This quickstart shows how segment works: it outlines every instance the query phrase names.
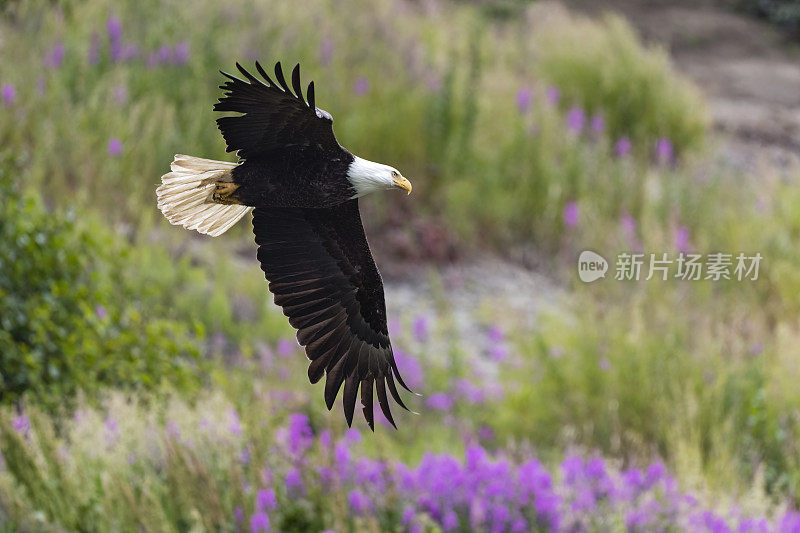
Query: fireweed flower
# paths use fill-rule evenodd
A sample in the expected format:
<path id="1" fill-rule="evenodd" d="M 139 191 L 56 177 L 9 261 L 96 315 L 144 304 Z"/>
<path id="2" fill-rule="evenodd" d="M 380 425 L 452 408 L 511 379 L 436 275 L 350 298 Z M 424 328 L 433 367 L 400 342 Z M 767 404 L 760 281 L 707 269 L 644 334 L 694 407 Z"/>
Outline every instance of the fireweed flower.
<path id="1" fill-rule="evenodd" d="M 676 249 L 680 252 L 686 253 L 690 250 L 689 235 L 689 231 L 688 227 L 684 226 L 679 226 L 675 231 L 674 240 Z"/>
<path id="2" fill-rule="evenodd" d="M 363 77 L 360 77 L 355 81 L 353 90 L 356 95 L 361 96 L 365 95 L 368 91 L 369 86 L 367 78 Z"/>
<path id="3" fill-rule="evenodd" d="M 270 532 L 270 523 L 268 515 L 265 513 L 260 511 L 253 514 L 251 518 L 250 525 L 250 529 L 251 533 Z"/>
<path id="4" fill-rule="evenodd" d="M 292 453 L 297 455 L 301 455 L 313 445 L 313 434 L 309 423 L 309 419 L 307 415 L 303 413 L 296 413 L 289 416 L 289 430 L 288 434 L 289 440 L 289 448 Z"/>
<path id="5" fill-rule="evenodd" d="M 299 468 L 292 468 L 286 475 L 284 482 L 287 493 L 292 497 L 303 496 L 305 492 L 305 488 Z"/>
<path id="6" fill-rule="evenodd" d="M 296 347 L 296 343 L 291 340 L 286 338 L 281 338 L 278 342 L 276 350 L 278 354 L 282 357 L 289 357 L 293 355 L 295 351 Z"/>
<path id="7" fill-rule="evenodd" d="M 579 207 L 576 201 L 570 201 L 565 204 L 563 212 L 563 221 L 566 227 L 573 227 L 577 226 L 579 219 Z"/>
<path id="8" fill-rule="evenodd" d="M 585 125 L 586 117 L 584 110 L 578 107 L 573 107 L 568 111 L 566 119 L 567 128 L 572 132 L 576 134 L 581 133 Z"/>
<path id="9" fill-rule="evenodd" d="M 123 48 L 122 39 L 122 27 L 119 18 L 111 16 L 107 20 L 106 27 L 110 50 L 110 56 L 113 62 L 121 61 Z"/>
<path id="10" fill-rule="evenodd" d="M 12 106 L 15 102 L 16 98 L 16 91 L 13 85 L 9 84 L 2 84 L 2 97 L 4 104 L 8 107 Z"/>
<path id="11" fill-rule="evenodd" d="M 453 407 L 453 402 L 451 398 L 445 393 L 439 392 L 433 394 L 428 398 L 427 403 L 428 406 L 434 409 L 442 411 L 448 411 Z"/>
<path id="12" fill-rule="evenodd" d="M 424 374 L 421 366 L 416 358 L 410 356 L 405 352 L 399 349 L 394 349 L 394 355 L 396 363 L 400 372 L 408 386 L 413 389 L 417 389 L 422 386 L 424 378 Z"/>
<path id="13" fill-rule="evenodd" d="M 414 321 L 412 327 L 412 333 L 414 337 L 417 342 L 423 342 L 427 341 L 429 334 L 429 330 L 428 321 L 425 316 L 418 316 Z"/>
<path id="14" fill-rule="evenodd" d="M 371 507 L 371 502 L 363 492 L 356 490 L 352 490 L 348 496 L 348 501 L 350 506 L 357 515 L 362 515 L 369 511 Z"/>
<path id="15" fill-rule="evenodd" d="M 591 117 L 591 123 L 590 127 L 593 132 L 598 134 L 603 132 L 605 128 L 605 121 L 603 115 L 596 114 Z"/>
<path id="16" fill-rule="evenodd" d="M 270 489 L 262 489 L 257 492 L 256 501 L 256 509 L 260 511 L 272 511 L 278 508 L 278 502 L 274 491 Z"/>
<path id="17" fill-rule="evenodd" d="M 123 150 L 123 146 L 121 140 L 117 138 L 113 138 L 109 141 L 107 150 L 109 155 L 115 157 L 121 155 Z"/>
<path id="18" fill-rule="evenodd" d="M 524 114 L 529 110 L 531 105 L 532 99 L 532 92 L 530 88 L 525 87 L 520 89 L 519 89 L 516 95 L 516 103 L 520 113 Z"/>
<path id="19" fill-rule="evenodd" d="M 238 437 L 242 434 L 242 426 L 239 417 L 238 412 L 234 409 L 229 409 L 227 413 L 228 429 L 231 435 Z"/>
<path id="20" fill-rule="evenodd" d="M 61 67 L 65 54 L 65 48 L 63 44 L 57 44 L 46 54 L 44 62 L 45 66 L 50 68 L 54 68 L 56 69 Z"/>
<path id="21" fill-rule="evenodd" d="M 174 50 L 173 57 L 175 65 L 182 65 L 186 64 L 189 60 L 190 55 L 190 51 L 189 44 L 185 41 L 175 45 Z"/>
<path id="22" fill-rule="evenodd" d="M 656 145 L 656 157 L 657 161 L 661 164 L 668 164 L 672 162 L 674 153 L 674 149 L 672 143 L 668 138 L 664 137 L 657 140 Z"/>
<path id="23" fill-rule="evenodd" d="M 632 146 L 630 139 L 626 136 L 622 136 L 615 144 L 614 152 L 618 157 L 622 157 L 626 156 L 630 153 Z"/>
<path id="24" fill-rule="evenodd" d="M 12 419 L 12 428 L 17 432 L 26 435 L 30 432 L 31 426 L 30 419 L 23 413 L 22 413 Z"/>

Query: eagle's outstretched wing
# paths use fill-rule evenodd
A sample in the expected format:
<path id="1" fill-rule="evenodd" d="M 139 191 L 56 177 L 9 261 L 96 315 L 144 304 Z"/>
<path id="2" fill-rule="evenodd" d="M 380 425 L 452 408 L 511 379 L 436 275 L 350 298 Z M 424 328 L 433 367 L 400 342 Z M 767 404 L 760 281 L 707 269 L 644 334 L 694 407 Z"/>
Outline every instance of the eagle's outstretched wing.
<path id="1" fill-rule="evenodd" d="M 291 90 L 285 79 L 279 61 L 274 68 L 277 83 L 270 78 L 260 64 L 256 62 L 256 68 L 264 80 L 259 79 L 237 63 L 237 67 L 246 80 L 241 79 L 224 72 L 220 72 L 230 80 L 219 87 L 227 92 L 214 106 L 214 110 L 236 112 L 243 115 L 218 118 L 217 123 L 226 142 L 228 152 L 237 151 L 240 158 L 245 159 L 269 154 L 274 151 L 293 146 L 308 147 L 320 146 L 324 149 L 331 149 L 339 146 L 332 129 L 332 117 L 326 111 L 316 108 L 313 81 L 309 84 L 305 99 L 300 83 L 299 64 L 294 67 L 291 76 Z"/>
<path id="2" fill-rule="evenodd" d="M 388 333 L 382 280 L 371 255 L 362 224 L 357 200 L 353 199 L 335 207 L 322 209 L 282 208 L 256 208 L 253 212 L 253 225 L 260 261 L 277 305 L 281 306 L 291 325 L 298 330 L 297 337 L 311 362 L 308 371 L 310 382 L 315 383 L 327 374 L 324 397 L 330 410 L 344 382 L 343 402 L 346 421 L 351 424 L 360 385 L 364 416 L 373 429 L 373 386 L 384 415 L 394 425 L 387 398 L 386 388 L 398 404 L 405 408 L 396 388 L 395 379 L 408 391 L 397 369 Z"/>

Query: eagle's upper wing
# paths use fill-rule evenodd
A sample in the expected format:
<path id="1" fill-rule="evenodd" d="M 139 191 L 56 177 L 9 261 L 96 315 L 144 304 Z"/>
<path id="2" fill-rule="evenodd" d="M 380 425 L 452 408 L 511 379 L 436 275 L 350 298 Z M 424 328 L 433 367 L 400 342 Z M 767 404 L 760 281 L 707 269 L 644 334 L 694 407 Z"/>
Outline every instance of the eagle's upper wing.
<path id="1" fill-rule="evenodd" d="M 280 208 L 256 208 L 253 212 L 253 225 L 260 261 L 277 305 L 281 306 L 291 325 L 298 330 L 297 337 L 311 361 L 308 372 L 310 381 L 315 384 L 326 373 L 325 396 L 327 407 L 331 409 L 340 388 L 344 382 L 343 402 L 347 424 L 351 424 L 360 384 L 364 416 L 373 429 L 373 385 L 383 414 L 394 425 L 387 398 L 386 387 L 398 404 L 405 408 L 396 388 L 395 379 L 409 391 L 398 372 L 388 334 L 383 287 L 380 275 L 371 255 L 361 221 L 357 200 L 353 199 L 335 207 L 322 209 Z"/>
<path id="2" fill-rule="evenodd" d="M 246 80 L 222 72 L 229 80 L 219 87 L 225 90 L 225 94 L 214 107 L 214 111 L 228 111 L 242 113 L 242 115 L 218 118 L 217 123 L 226 142 L 228 152 L 237 151 L 240 158 L 245 159 L 262 155 L 291 146 L 320 146 L 324 149 L 335 148 L 339 146 L 332 129 L 332 117 L 325 111 L 315 107 L 314 84 L 310 83 L 304 100 L 299 73 L 299 64 L 293 68 L 291 79 L 292 89 L 287 85 L 279 62 L 275 67 L 276 83 L 270 78 L 260 64 L 256 62 L 256 68 L 264 80 L 259 79 L 237 63 L 237 67 Z"/>

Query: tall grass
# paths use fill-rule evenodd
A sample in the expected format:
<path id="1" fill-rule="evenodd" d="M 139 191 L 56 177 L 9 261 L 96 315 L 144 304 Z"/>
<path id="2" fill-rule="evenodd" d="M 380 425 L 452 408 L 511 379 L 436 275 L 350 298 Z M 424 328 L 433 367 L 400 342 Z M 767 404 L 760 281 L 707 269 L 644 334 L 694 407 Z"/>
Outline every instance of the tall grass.
<path id="1" fill-rule="evenodd" d="M 594 175 L 596 189 L 616 187 L 618 168 L 606 158 L 621 135 L 630 136 L 637 159 L 648 159 L 658 138 L 669 139 L 678 154 L 700 145 L 705 131 L 701 99 L 677 79 L 660 53 L 643 50 L 629 28 L 620 19 L 601 23 L 562 19 L 563 38 L 553 39 L 549 17 L 533 9 L 525 20 L 504 22 L 501 33 L 476 9 L 440 1 L 421 5 L 398 0 L 332 2 L 315 0 L 305 10 L 294 10 L 279 2 L 257 3 L 239 0 L 221 5 L 203 1 L 187 11 L 177 3 L 148 2 L 121 6 L 100 1 L 70 3 L 54 9 L 47 2 L 13 3 L 6 5 L 0 56 L 7 58 L 0 76 L 17 91 L 13 102 L 3 106 L 0 140 L 10 155 L 13 174 L 21 181 L 41 188 L 51 200 L 98 209 L 113 221 L 132 223 L 141 235 L 157 220 L 152 190 L 176 151 L 226 159 L 210 106 L 219 95 L 219 69 L 232 70 L 235 61 L 301 62 L 306 80 L 315 79 L 319 104 L 333 113 L 337 135 L 344 145 L 367 158 L 390 162 L 414 178 L 418 210 L 439 214 L 443 204 L 452 226 L 467 235 L 488 231 L 496 237 L 532 238 L 552 246 L 547 237 L 560 233 L 557 213 L 564 203 L 590 194 L 581 176 Z M 596 150 L 562 129 L 551 127 L 564 116 L 527 110 L 543 108 L 547 86 L 563 94 L 555 107 L 564 114 L 571 105 L 602 117 L 606 125 L 595 136 L 602 147 Z M 595 45 L 591 58 L 575 43 L 585 34 Z M 535 104 L 520 106 L 518 93 L 531 90 Z M 43 36 L 31 43 L 31 32 Z"/>

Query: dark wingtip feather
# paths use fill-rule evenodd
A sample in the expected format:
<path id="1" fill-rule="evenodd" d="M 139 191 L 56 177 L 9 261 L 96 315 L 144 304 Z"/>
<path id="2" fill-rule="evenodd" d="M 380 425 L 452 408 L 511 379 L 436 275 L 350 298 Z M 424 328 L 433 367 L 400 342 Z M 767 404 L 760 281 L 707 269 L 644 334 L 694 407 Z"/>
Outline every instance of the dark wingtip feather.
<path id="1" fill-rule="evenodd" d="M 391 411 L 389 405 L 385 387 L 384 379 L 379 377 L 376 381 L 376 389 L 379 405 L 383 413 L 386 418 L 394 428 L 394 429 L 398 429 L 393 419 Z"/>
<path id="2" fill-rule="evenodd" d="M 278 82 L 285 92 L 290 93 L 291 92 L 286 82 L 284 75 L 282 71 L 281 63 L 277 62 L 275 66 L 275 75 Z"/>
<path id="3" fill-rule="evenodd" d="M 300 82 L 300 66 L 298 62 L 294 68 L 292 72 L 292 86 L 294 90 L 295 94 L 299 100 L 305 103 L 303 96 L 302 88 Z"/>
<path id="4" fill-rule="evenodd" d="M 274 86 L 275 84 L 258 61 L 256 61 L 255 64 L 257 70 L 262 77 L 268 82 L 270 86 Z"/>
<path id="5" fill-rule="evenodd" d="M 391 371 L 386 376 L 388 386 L 390 393 L 396 402 L 405 410 L 410 411 L 410 409 L 405 405 L 400 396 L 393 379 Z"/>
<path id="6" fill-rule="evenodd" d="M 373 378 L 365 378 L 361 384 L 361 392 L 362 412 L 371 430 L 374 432 L 373 396 L 372 388 Z"/>
<path id="7" fill-rule="evenodd" d="M 393 354 L 389 358 L 391 368 L 399 384 L 407 391 L 418 396 L 422 396 L 416 393 L 407 386 L 401 376 L 395 360 Z"/>
<path id="8" fill-rule="evenodd" d="M 311 81 L 308 86 L 307 93 L 307 98 L 309 106 L 313 111 L 315 108 L 315 100 L 314 83 L 315 82 Z"/>
<path id="9" fill-rule="evenodd" d="M 345 416 L 348 426 L 351 427 L 356 403 L 359 382 L 357 376 L 354 374 L 346 378 L 343 393 L 343 403 Z"/>

